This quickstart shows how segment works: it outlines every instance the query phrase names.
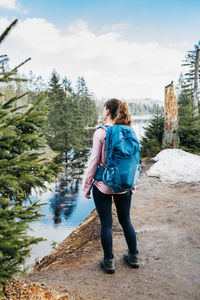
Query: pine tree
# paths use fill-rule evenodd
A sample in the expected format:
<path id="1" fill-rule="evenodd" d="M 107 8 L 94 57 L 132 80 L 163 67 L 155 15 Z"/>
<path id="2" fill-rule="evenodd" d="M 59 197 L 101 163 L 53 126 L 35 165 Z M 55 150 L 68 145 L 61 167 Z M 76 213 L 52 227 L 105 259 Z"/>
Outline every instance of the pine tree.
<path id="1" fill-rule="evenodd" d="M 200 69 L 200 40 L 198 44 L 199 45 L 194 45 L 194 50 L 189 50 L 186 55 L 185 58 L 184 62 L 182 65 L 182 66 L 186 66 L 188 67 L 188 71 L 185 75 L 185 78 L 189 87 L 192 89 L 193 93 L 193 100 L 192 104 L 193 108 L 193 113 L 194 115 L 198 115 L 199 113 L 199 89 Z"/>
<path id="2" fill-rule="evenodd" d="M 81 123 L 77 124 L 79 117 L 79 104 L 75 99 L 75 95 L 71 86 L 71 83 L 65 78 L 61 81 L 59 74 L 54 70 L 50 79 L 48 97 L 48 102 L 51 106 L 51 110 L 48 115 L 49 126 L 49 130 L 47 130 L 47 138 L 50 146 L 55 150 L 66 153 L 73 148 L 77 147 L 81 143 L 77 143 L 76 139 L 80 137 L 79 130 L 83 127 Z"/>
<path id="3" fill-rule="evenodd" d="M 34 104 L 37 100 L 40 95 L 47 92 L 47 84 L 46 84 L 41 76 L 35 76 L 31 70 L 29 73 L 29 79 L 25 88 L 26 88 L 26 92 L 28 90 L 29 92 L 27 96 L 27 103 L 29 103 Z"/>
<path id="4" fill-rule="evenodd" d="M 194 112 L 195 108 L 193 106 L 193 88 L 191 88 L 191 86 L 190 81 L 188 84 L 188 80 L 182 76 L 181 75 L 179 82 L 178 108 L 179 110 L 179 131 L 180 143 L 180 147 L 186 151 L 187 151 L 198 154 L 200 153 L 200 116 L 195 114 Z"/>
<path id="5" fill-rule="evenodd" d="M 65 151 L 65 143 L 62 138 L 63 138 L 63 130 L 64 132 L 65 128 L 63 125 L 64 116 L 65 109 L 64 111 L 65 93 L 62 85 L 60 82 L 60 78 L 55 69 L 52 73 L 49 84 L 48 95 L 48 104 L 50 105 L 51 109 L 48 114 L 49 127 L 47 129 L 47 139 L 50 146 L 53 150 L 64 151 Z"/>
<path id="6" fill-rule="evenodd" d="M 95 103 L 92 99 L 87 87 L 84 78 L 79 78 L 77 86 L 77 92 L 74 92 L 70 81 L 65 77 L 61 82 L 60 76 L 53 70 L 49 85 L 48 102 L 51 106 L 51 110 L 49 114 L 48 113 L 49 126 L 47 130 L 47 139 L 50 145 L 53 149 L 61 152 L 65 152 L 67 158 L 67 152 L 71 151 L 71 149 L 79 150 L 85 147 L 87 143 L 88 137 L 86 129 L 85 130 L 86 126 L 94 126 L 97 122 L 97 111 Z"/>
<path id="7" fill-rule="evenodd" d="M 194 50 L 188 51 L 185 58 L 183 65 L 188 67 L 188 72 L 180 75 L 178 87 L 178 93 L 179 93 L 178 97 L 179 119 L 179 127 L 180 147 L 185 150 L 190 152 L 200 154 L 200 117 L 198 113 L 197 114 L 198 107 L 194 106 L 194 98 L 195 80 L 200 81 L 200 69 L 197 73 L 199 77 L 195 79 L 195 70 L 196 56 L 196 52 L 199 47 L 200 43 L 194 46 Z M 198 106 L 200 105 L 198 102 Z"/>
<path id="8" fill-rule="evenodd" d="M 80 110 L 83 122 L 83 125 L 86 127 L 94 126 L 97 122 L 98 117 L 96 105 L 94 99 L 93 101 L 94 95 L 90 93 L 89 92 L 89 91 L 84 78 L 83 77 L 79 77 L 77 81 L 77 96 L 80 106 Z"/>
<path id="9" fill-rule="evenodd" d="M 145 129 L 145 134 L 141 141 L 141 153 L 142 157 L 150 157 L 154 156 L 159 152 L 161 151 L 162 147 L 162 139 L 164 128 L 164 116 L 162 112 L 157 108 L 157 112 L 151 120 L 149 124 Z"/>
<path id="10" fill-rule="evenodd" d="M 58 173 L 61 169 L 60 165 L 53 163 L 44 164 L 40 156 L 39 150 L 43 148 L 46 142 L 41 129 L 46 123 L 46 115 L 48 111 L 48 107 L 43 103 L 44 95 L 37 99 L 34 105 L 29 105 L 16 106 L 17 101 L 25 95 L 16 96 L 6 101 L 1 93 L 0 100 L 0 267 L 0 284 L 5 285 L 7 279 L 12 277 L 21 270 L 21 266 L 25 261 L 30 252 L 30 246 L 39 242 L 42 239 L 28 236 L 27 231 L 29 228 L 29 222 L 39 221 L 41 206 L 38 201 L 34 203 L 28 200 L 32 189 L 38 187 L 45 191 L 47 189 L 45 183 L 54 181 Z M 2 71 L 0 74 L 0 83 L 6 85 L 13 81 L 15 82 L 26 81 L 17 77 L 17 70 L 22 64 L 16 67 L 12 70 L 5 70 L 5 60 L 9 59 L 5 56 L 0 62 L 0 67 Z M 5 31 L 0 37 L 1 43 L 17 21 L 14 21 Z"/>

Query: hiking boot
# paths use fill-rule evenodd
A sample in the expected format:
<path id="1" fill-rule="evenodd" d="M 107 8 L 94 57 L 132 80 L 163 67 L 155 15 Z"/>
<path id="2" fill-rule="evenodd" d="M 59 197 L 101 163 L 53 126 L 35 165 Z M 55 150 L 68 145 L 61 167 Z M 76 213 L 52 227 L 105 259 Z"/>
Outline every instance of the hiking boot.
<path id="1" fill-rule="evenodd" d="M 112 274 L 115 272 L 115 263 L 114 258 L 111 259 L 107 258 L 103 258 L 100 260 L 100 264 L 101 266 L 107 273 Z"/>
<path id="2" fill-rule="evenodd" d="M 128 264 L 133 268 L 139 268 L 139 263 L 138 261 L 137 254 L 132 254 L 128 252 L 125 254 L 124 255 L 124 261 Z"/>

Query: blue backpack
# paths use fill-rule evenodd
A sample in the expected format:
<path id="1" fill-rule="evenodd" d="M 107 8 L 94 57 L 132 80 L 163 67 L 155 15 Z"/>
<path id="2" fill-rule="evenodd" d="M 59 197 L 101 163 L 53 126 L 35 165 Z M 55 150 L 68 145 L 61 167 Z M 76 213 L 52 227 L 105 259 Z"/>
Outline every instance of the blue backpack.
<path id="1" fill-rule="evenodd" d="M 97 128 L 104 128 L 106 131 L 106 166 L 104 169 L 100 164 L 96 172 L 94 179 L 102 181 L 115 193 L 122 192 L 130 190 L 135 186 L 137 181 L 141 175 L 140 147 L 139 142 L 134 131 L 132 127 L 125 125 L 120 125 L 108 126 L 104 125 Z"/>

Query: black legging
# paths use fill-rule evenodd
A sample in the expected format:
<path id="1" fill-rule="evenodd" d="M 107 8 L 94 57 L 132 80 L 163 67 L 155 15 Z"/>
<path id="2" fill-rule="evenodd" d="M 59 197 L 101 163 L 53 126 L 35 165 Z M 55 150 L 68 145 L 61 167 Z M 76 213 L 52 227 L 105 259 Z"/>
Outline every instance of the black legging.
<path id="1" fill-rule="evenodd" d="M 101 241 L 104 252 L 104 258 L 113 258 L 114 256 L 112 250 L 112 195 L 102 193 L 94 184 L 93 187 L 93 196 L 95 204 L 101 223 Z M 118 219 L 123 229 L 125 238 L 128 246 L 129 252 L 133 254 L 137 254 L 138 253 L 137 249 L 136 234 L 133 226 L 130 219 L 130 214 L 131 200 L 132 192 L 128 191 L 127 193 L 121 194 L 113 194 L 115 204 L 117 211 Z"/>

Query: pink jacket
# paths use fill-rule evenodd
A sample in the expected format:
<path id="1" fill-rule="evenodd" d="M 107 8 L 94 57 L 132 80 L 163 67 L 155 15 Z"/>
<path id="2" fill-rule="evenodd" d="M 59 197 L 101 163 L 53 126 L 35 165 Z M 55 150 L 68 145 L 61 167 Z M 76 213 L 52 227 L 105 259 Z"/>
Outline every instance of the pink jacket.
<path id="1" fill-rule="evenodd" d="M 106 143 L 105 141 L 106 133 L 105 129 L 101 128 L 99 128 L 99 129 L 95 131 L 93 138 L 93 146 L 91 155 L 89 161 L 88 166 L 85 177 L 83 188 L 84 194 L 86 195 L 90 193 L 90 191 L 94 177 L 94 176 L 99 165 L 99 164 L 103 167 L 105 167 L 106 163 Z M 113 194 L 112 190 L 106 185 L 101 181 L 99 181 L 95 180 L 94 184 L 102 193 L 109 194 Z M 104 125 L 111 126 L 113 125 L 111 123 L 107 123 Z"/>

